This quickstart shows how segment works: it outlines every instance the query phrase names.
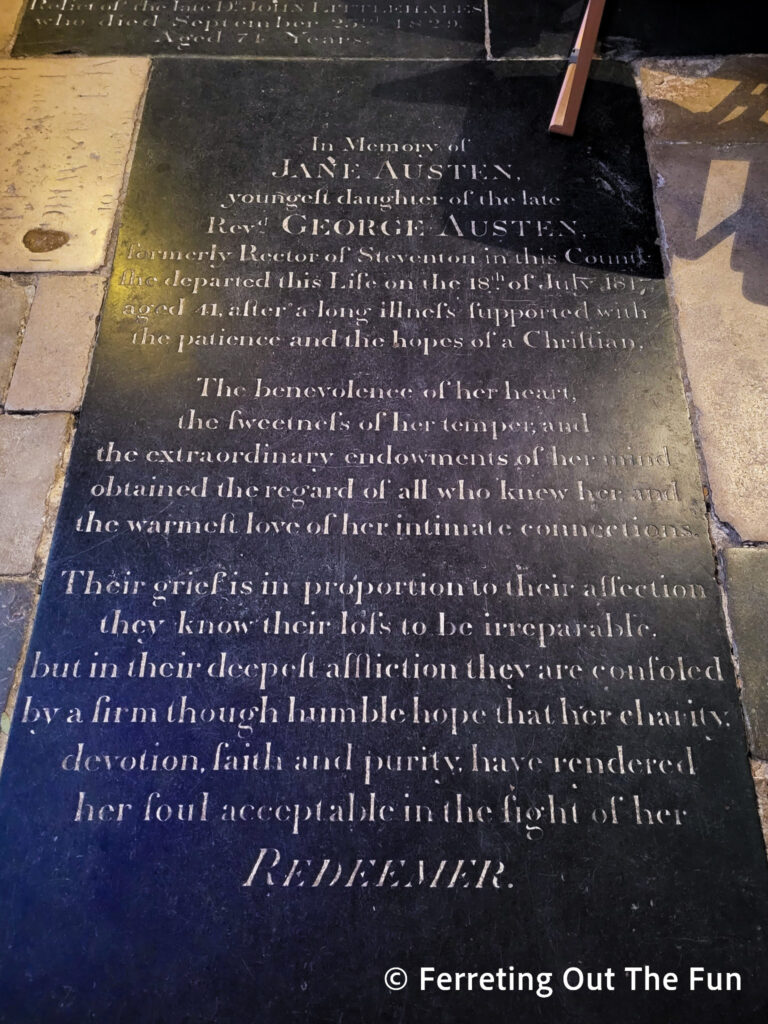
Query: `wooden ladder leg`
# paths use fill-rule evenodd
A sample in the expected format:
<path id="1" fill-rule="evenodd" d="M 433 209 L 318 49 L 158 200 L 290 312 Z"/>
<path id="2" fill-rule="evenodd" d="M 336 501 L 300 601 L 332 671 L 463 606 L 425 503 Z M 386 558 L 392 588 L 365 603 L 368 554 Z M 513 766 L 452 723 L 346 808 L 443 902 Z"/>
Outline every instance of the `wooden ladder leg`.
<path id="1" fill-rule="evenodd" d="M 573 135 L 597 41 L 597 38 L 606 0 L 588 0 L 575 45 L 570 57 L 560 92 L 549 127 L 549 131 L 569 136 Z"/>

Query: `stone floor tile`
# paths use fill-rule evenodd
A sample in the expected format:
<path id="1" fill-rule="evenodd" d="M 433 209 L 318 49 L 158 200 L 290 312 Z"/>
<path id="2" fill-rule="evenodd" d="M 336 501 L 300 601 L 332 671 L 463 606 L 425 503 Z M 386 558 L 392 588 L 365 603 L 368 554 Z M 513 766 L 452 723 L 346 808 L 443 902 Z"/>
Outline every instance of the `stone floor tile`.
<path id="1" fill-rule="evenodd" d="M 698 142 L 752 142 L 768 141 L 768 56 L 738 56 L 703 60 L 664 60 L 643 62 L 638 69 L 644 104 L 646 129 L 659 139 Z"/>
<path id="2" fill-rule="evenodd" d="M 15 33 L 16 28 L 21 16 L 22 9 L 25 5 L 26 0 L 3 0 L 0 3 L 0 54 L 7 52 L 11 47 Z"/>
<path id="3" fill-rule="evenodd" d="M 31 411 L 78 411 L 81 405 L 105 283 L 104 279 L 95 275 L 50 275 L 42 277 L 37 289 L 6 401 L 6 410 L 10 412 Z"/>
<path id="4" fill-rule="evenodd" d="M 23 326 L 28 314 L 33 290 L 17 283 L 8 277 L 0 276 L 0 408 L 4 403 L 16 359 Z"/>
<path id="5" fill-rule="evenodd" d="M 94 270 L 104 262 L 106 249 L 119 199 L 136 116 L 148 72 L 148 61 L 142 58 L 115 60 L 67 57 L 54 59 L 0 60 L 0 136 L 3 140 L 4 159 L 0 168 L 0 270 L 32 271 L 53 270 Z"/>
<path id="6" fill-rule="evenodd" d="M 725 558 L 729 616 L 738 657 L 739 672 L 742 685 L 742 698 L 747 722 L 751 753 L 758 758 L 768 761 L 768 632 L 765 627 L 768 620 L 768 549 L 734 548 L 726 550 Z"/>
<path id="7" fill-rule="evenodd" d="M 6 581 L 0 581 L 0 709 L 5 707 L 23 645 L 28 621 L 35 602 L 36 588 L 32 583 L 25 581 Z"/>
<path id="8" fill-rule="evenodd" d="M 49 413 L 36 416 L 0 415 L 0 575 L 26 575 L 34 569 L 36 553 L 45 522 L 46 500 L 64 453 L 70 426 L 70 417 L 62 413 Z"/>
<path id="9" fill-rule="evenodd" d="M 751 764 L 752 774 L 755 786 L 758 806 L 766 848 L 768 849 L 768 763 L 763 761 L 753 760 Z"/>
<path id="10" fill-rule="evenodd" d="M 670 266 L 670 285 L 677 308 L 681 342 L 716 515 L 735 529 L 744 541 L 768 541 L 768 382 L 768 208 L 768 152 L 760 146 L 652 145 L 651 155 L 666 252 Z"/>

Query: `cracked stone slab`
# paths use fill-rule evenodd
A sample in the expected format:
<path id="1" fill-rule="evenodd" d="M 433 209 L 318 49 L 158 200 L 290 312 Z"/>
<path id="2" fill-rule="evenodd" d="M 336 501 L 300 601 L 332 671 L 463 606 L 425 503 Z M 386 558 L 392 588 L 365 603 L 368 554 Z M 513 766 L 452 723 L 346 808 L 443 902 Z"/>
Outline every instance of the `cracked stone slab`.
<path id="1" fill-rule="evenodd" d="M 104 279 L 96 275 L 52 275 L 43 277 L 39 283 L 8 393 L 6 407 L 8 412 L 39 411 L 77 411 L 81 405 L 105 283 Z"/>
<path id="2" fill-rule="evenodd" d="M 35 586 L 27 581 L 0 581 L 0 708 L 5 707 L 23 645 L 28 621 L 35 599 Z"/>
<path id="3" fill-rule="evenodd" d="M 768 410 L 768 264 L 768 152 L 754 146 L 727 146 L 655 144 L 650 148 L 673 297 L 678 309 L 679 331 L 696 414 L 696 425 L 706 464 L 715 512 L 721 521 L 730 524 L 744 541 L 768 541 L 768 439 L 765 432 Z"/>
<path id="4" fill-rule="evenodd" d="M 148 62 L 143 59 L 118 60 L 63 58 L 54 61 L 39 59 L 20 61 L 0 60 L 0 128 L 5 158 L 0 169 L 0 271 L 94 271 L 103 263 L 118 204 L 138 109 L 148 75 Z"/>
<path id="5" fill-rule="evenodd" d="M 738 56 L 703 60 L 661 60 L 644 62 L 638 71 L 644 107 L 646 130 L 660 140 L 698 142 L 768 142 L 768 56 Z"/>
<path id="6" fill-rule="evenodd" d="M 8 277 L 0 276 L 0 406 L 4 403 L 16 359 L 23 326 L 29 312 L 33 289 L 19 284 Z"/>
<path id="7" fill-rule="evenodd" d="M 733 548 L 726 550 L 725 555 L 729 614 L 738 657 L 739 670 L 742 686 L 742 699 L 744 707 L 751 752 L 757 758 L 768 761 L 768 636 L 765 625 L 768 620 L 768 549 Z"/>
<path id="8" fill-rule="evenodd" d="M 70 417 L 63 413 L 49 413 L 36 416 L 0 415 L 0 575 L 27 575 L 33 570 L 37 550 L 45 523 L 47 497 L 53 484 L 67 444 Z"/>

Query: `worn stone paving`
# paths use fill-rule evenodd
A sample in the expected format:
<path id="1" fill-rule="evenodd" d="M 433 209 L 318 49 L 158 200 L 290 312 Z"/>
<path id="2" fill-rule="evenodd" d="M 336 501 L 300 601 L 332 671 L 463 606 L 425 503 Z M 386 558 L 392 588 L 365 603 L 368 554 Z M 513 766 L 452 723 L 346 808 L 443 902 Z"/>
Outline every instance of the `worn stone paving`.
<path id="1" fill-rule="evenodd" d="M 0 405 L 4 405 L 18 355 L 21 341 L 35 291 L 35 283 L 23 283 L 19 280 L 4 276 L 0 280 Z"/>
<path id="2" fill-rule="evenodd" d="M 0 136 L 4 141 L 5 157 L 0 202 L 0 267 L 12 271 L 91 271 L 102 267 L 124 180 L 126 161 L 134 131 L 137 112 L 146 84 L 148 62 L 140 57 L 117 60 L 71 58 L 0 61 Z"/>
<path id="3" fill-rule="evenodd" d="M 645 98 L 649 148 L 669 272 L 670 291 L 677 310 L 681 343 L 715 516 L 744 542 L 768 542 L 768 443 L 764 428 L 768 406 L 768 385 L 765 372 L 765 339 L 768 333 L 768 212 L 765 199 L 768 189 L 768 59 L 736 58 L 718 62 L 660 62 L 640 68 L 640 79 Z"/>
<path id="4" fill-rule="evenodd" d="M 47 516 L 47 498 L 66 456 L 71 420 L 65 413 L 42 413 L 32 416 L 18 416 L 6 413 L 0 417 L 0 547 L 3 552 L 2 573 L 9 576 L 31 576 L 36 569 L 37 553 Z"/>
<path id="5" fill-rule="evenodd" d="M 9 53 L 12 46 L 22 11 L 25 6 L 25 0 L 4 0 L 0 7 L 0 54 Z"/>
<path id="6" fill-rule="evenodd" d="M 768 57 L 759 56 L 680 61 L 648 61 L 638 67 L 649 155 L 656 190 L 657 210 L 667 266 L 669 291 L 676 313 L 682 360 L 690 390 L 691 413 L 711 503 L 712 537 L 719 556 L 737 672 L 741 685 L 755 780 L 765 832 L 768 813 L 768 643 L 764 624 L 768 607 L 768 414 L 768 162 Z"/>
<path id="7" fill-rule="evenodd" d="M 663 245 L 693 423 L 709 500 L 711 535 L 717 553 L 737 669 L 741 681 L 758 798 L 768 824 L 768 642 L 765 627 L 768 598 L 768 234 L 768 57 L 640 61 L 634 66 L 645 109 L 645 127 Z M 150 66 L 148 58 L 54 58 L 0 59 L 0 131 L 6 155 L 0 170 L 0 705 L 11 695 L 1 728 L 6 731 L 24 645 L 41 580 L 59 489 L 83 393 L 110 262 L 110 247 Z M 0 4 L 0 54 L 10 52 L 23 2 Z"/>
<path id="8" fill-rule="evenodd" d="M 97 275 L 45 275 L 40 278 L 31 312 L 24 333 L 24 343 L 19 352 L 6 400 L 6 413 L 55 411 L 77 412 L 81 406 L 98 318 L 104 293 L 105 279 Z"/>

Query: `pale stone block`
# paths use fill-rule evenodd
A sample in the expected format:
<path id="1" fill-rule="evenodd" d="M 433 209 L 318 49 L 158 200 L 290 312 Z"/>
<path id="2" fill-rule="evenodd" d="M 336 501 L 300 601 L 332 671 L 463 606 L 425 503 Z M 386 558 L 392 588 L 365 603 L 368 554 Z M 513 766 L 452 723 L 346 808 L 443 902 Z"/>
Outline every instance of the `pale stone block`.
<path id="1" fill-rule="evenodd" d="M 16 359 L 23 326 L 28 314 L 34 288 L 21 286 L 9 278 L 0 276 L 0 407 L 4 403 L 14 364 Z"/>
<path id="2" fill-rule="evenodd" d="M 768 141 L 768 56 L 737 56 L 711 59 L 643 61 L 639 68 L 639 78 L 645 114 L 646 130 L 660 139 L 697 142 L 735 142 Z"/>
<path id="3" fill-rule="evenodd" d="M 16 27 L 20 19 L 22 8 L 25 6 L 26 0 L 0 0 L 0 54 L 8 51 L 12 45 Z"/>
<path id="4" fill-rule="evenodd" d="M 0 60 L 0 137 L 3 141 L 4 158 L 0 165 L 0 270 L 36 272 L 46 270 L 77 271 L 95 270 L 103 263 L 123 183 L 137 113 L 146 82 L 149 63 L 146 58 L 95 59 L 66 57 Z"/>
<path id="5" fill-rule="evenodd" d="M 6 401 L 6 410 L 10 412 L 33 411 L 77 411 L 81 406 L 105 283 L 104 279 L 95 275 L 71 276 L 50 275 L 42 278 L 37 289 Z"/>
<path id="6" fill-rule="evenodd" d="M 757 146 L 655 145 L 651 151 L 673 298 L 676 303 L 682 348 L 696 414 L 695 421 L 707 469 L 714 510 L 719 519 L 733 527 L 744 541 L 768 541 L 768 345 L 768 203 L 768 160 Z"/>
<path id="7" fill-rule="evenodd" d="M 34 570 L 36 554 L 45 523 L 47 498 L 66 450 L 70 427 L 70 417 L 62 412 L 31 416 L 0 415 L 0 575 L 27 575 Z"/>

